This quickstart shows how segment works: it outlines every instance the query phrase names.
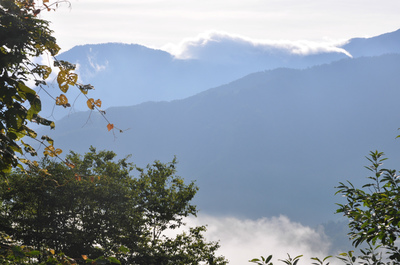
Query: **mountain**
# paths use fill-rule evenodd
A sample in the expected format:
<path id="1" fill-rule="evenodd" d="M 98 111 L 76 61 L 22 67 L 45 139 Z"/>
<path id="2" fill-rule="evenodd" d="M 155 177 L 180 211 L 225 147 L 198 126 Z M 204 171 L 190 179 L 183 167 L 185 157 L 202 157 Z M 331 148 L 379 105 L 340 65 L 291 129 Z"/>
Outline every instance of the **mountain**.
<path id="1" fill-rule="evenodd" d="M 185 99 L 168 102 L 149 102 L 127 107 L 114 107 L 107 109 L 107 118 L 125 132 L 107 132 L 106 123 L 97 113 L 84 112 L 74 113 L 56 123 L 56 131 L 41 131 L 53 137 L 56 146 L 66 151 L 70 149 L 82 153 L 87 151 L 90 145 L 103 149 L 113 150 L 121 156 L 132 153 L 132 160 L 141 167 L 157 159 L 168 162 L 176 155 L 178 159 L 178 173 L 187 180 L 195 180 L 200 188 L 196 201 L 203 213 L 252 217 L 287 215 L 293 220 L 309 224 L 316 224 L 339 217 L 333 215 L 335 204 L 342 199 L 334 196 L 335 186 L 341 181 L 350 180 L 356 184 L 363 183 L 369 172 L 362 167 L 369 162 L 364 158 L 370 150 L 384 151 L 391 158 L 386 165 L 390 168 L 400 158 L 398 150 L 399 141 L 395 139 L 400 122 L 398 117 L 400 92 L 400 54 L 389 54 L 375 57 L 348 58 L 328 64 L 302 69 L 292 69 L 282 68 L 254 73 L 232 82 L 197 94 Z"/>
<path id="2" fill-rule="evenodd" d="M 272 42 L 258 43 L 238 37 L 215 33 L 188 43 L 183 47 L 179 58 L 163 51 L 132 44 L 109 43 L 103 44 L 77 46 L 57 57 L 61 60 L 67 60 L 76 64 L 81 83 L 94 85 L 95 89 L 89 96 L 103 100 L 103 108 L 115 106 L 128 106 L 150 101 L 167 101 L 186 98 L 213 87 L 219 86 L 240 78 L 251 73 L 261 71 L 283 67 L 302 69 L 350 57 L 375 56 L 387 53 L 399 53 L 400 31 L 396 31 L 371 38 L 357 38 L 349 40 L 346 44 L 338 47 L 330 45 L 301 42 Z M 56 119 L 61 118 L 64 113 L 53 109 L 54 101 L 43 92 L 41 96 L 45 106 L 52 106 L 43 111 L 44 116 L 52 116 Z M 70 102 L 74 102 L 73 107 L 74 111 L 84 110 L 86 98 L 78 95 L 78 91 L 70 93 Z"/>
<path id="3" fill-rule="evenodd" d="M 68 61 L 77 65 L 80 78 L 82 83 L 90 83 L 95 87 L 94 96 L 103 100 L 105 107 L 118 106 L 128 106 L 150 101 L 167 101 L 185 98 L 196 94 L 209 88 L 218 86 L 232 81 L 254 72 L 281 67 L 302 68 L 348 57 L 342 53 L 334 52 L 319 54 L 306 55 L 291 54 L 288 50 L 275 48 L 271 49 L 257 49 L 243 45 L 231 49 L 227 52 L 222 52 L 218 58 L 215 53 L 226 50 L 226 46 L 234 44 L 225 42 L 218 42 L 216 46 L 212 43 L 202 47 L 204 53 L 200 59 L 179 59 L 164 51 L 147 48 L 143 46 L 114 43 L 78 46 L 60 55 L 58 59 Z M 74 105 L 80 111 L 79 106 L 85 106 L 84 101 Z M 71 97 L 76 98 L 77 94 Z"/>
<path id="4" fill-rule="evenodd" d="M 400 28 L 398 31 L 383 34 L 375 37 L 369 38 L 356 38 L 349 40 L 346 44 L 340 47 L 351 53 L 350 54 L 354 57 L 371 56 L 375 56 L 384 54 L 395 53 L 400 53 Z"/>

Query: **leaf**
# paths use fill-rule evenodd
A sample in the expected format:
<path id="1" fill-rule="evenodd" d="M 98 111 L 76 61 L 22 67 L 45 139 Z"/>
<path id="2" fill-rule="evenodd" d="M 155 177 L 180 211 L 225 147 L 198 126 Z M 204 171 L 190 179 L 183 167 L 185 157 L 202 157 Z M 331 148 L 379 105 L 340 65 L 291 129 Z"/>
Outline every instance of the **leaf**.
<path id="1" fill-rule="evenodd" d="M 92 90 L 95 88 L 92 85 L 88 84 L 87 85 L 77 84 L 77 85 L 81 92 L 85 95 L 88 93 L 88 90 Z"/>
<path id="2" fill-rule="evenodd" d="M 60 105 L 64 106 L 64 105 L 68 104 L 68 98 L 63 94 L 62 94 L 58 97 L 56 97 L 56 105 Z"/>
<path id="3" fill-rule="evenodd" d="M 114 125 L 109 123 L 107 126 L 108 131 L 112 130 L 114 127 Z"/>
<path id="4" fill-rule="evenodd" d="M 100 99 L 97 99 L 96 101 L 92 98 L 91 98 L 87 100 L 87 107 L 88 105 L 89 109 L 94 110 L 95 106 L 99 107 L 100 108 L 102 103 Z"/>
<path id="5" fill-rule="evenodd" d="M 71 85 L 75 85 L 78 79 L 78 75 L 75 73 L 70 73 L 68 76 L 68 84 Z"/>
<path id="6" fill-rule="evenodd" d="M 54 249 L 50 249 L 50 253 L 54 255 L 55 254 L 55 250 Z"/>
<path id="7" fill-rule="evenodd" d="M 84 260 L 87 260 L 88 259 L 87 255 L 81 255 Z"/>
<path id="8" fill-rule="evenodd" d="M 65 93 L 68 91 L 69 86 L 67 82 L 67 76 L 68 72 L 64 70 L 63 70 L 59 72 L 57 76 L 57 82 L 61 91 Z"/>
<path id="9" fill-rule="evenodd" d="M 41 102 L 39 96 L 35 94 L 36 95 L 27 95 L 28 101 L 29 99 L 30 106 L 29 110 L 28 110 L 26 118 L 27 120 L 31 120 L 32 119 L 34 115 L 38 114 L 41 110 Z"/>
<path id="10" fill-rule="evenodd" d="M 54 157 L 60 155 L 62 152 L 62 150 L 58 148 L 56 150 L 53 145 L 49 145 L 51 146 L 46 147 L 44 150 L 43 154 L 46 156 L 49 155 L 47 156 Z"/>
<path id="11" fill-rule="evenodd" d="M 97 99 L 94 103 L 96 106 L 100 108 L 102 103 L 100 99 Z"/>
<path id="12" fill-rule="evenodd" d="M 114 257 L 108 257 L 107 259 L 112 263 L 117 264 L 121 264 L 121 262 L 117 259 Z"/>
<path id="13" fill-rule="evenodd" d="M 66 160 L 65 165 L 72 169 L 76 168 L 75 167 L 75 165 L 68 160 Z"/>
<path id="14" fill-rule="evenodd" d="M 95 106 L 95 103 L 93 102 L 95 102 L 93 98 L 91 98 L 87 100 L 87 105 L 89 108 L 89 109 L 93 110 Z"/>
<path id="15" fill-rule="evenodd" d="M 45 140 L 51 145 L 53 145 L 54 141 L 53 139 L 46 135 L 43 135 L 41 138 L 41 140 Z"/>

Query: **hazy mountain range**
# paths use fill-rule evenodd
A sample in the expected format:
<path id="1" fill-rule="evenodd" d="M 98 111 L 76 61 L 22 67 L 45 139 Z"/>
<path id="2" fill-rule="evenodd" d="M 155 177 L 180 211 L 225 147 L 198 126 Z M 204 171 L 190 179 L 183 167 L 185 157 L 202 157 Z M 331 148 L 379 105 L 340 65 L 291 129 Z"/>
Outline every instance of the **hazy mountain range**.
<path id="1" fill-rule="evenodd" d="M 364 158 L 370 150 L 380 149 L 389 155 L 388 167 L 399 159 L 399 142 L 395 139 L 400 122 L 399 116 L 400 80 L 400 31 L 368 39 L 354 39 L 342 46 L 353 58 L 343 53 L 327 53 L 308 55 L 286 55 L 294 68 L 279 68 L 290 64 L 286 60 L 278 61 L 275 53 L 249 56 L 244 61 L 207 63 L 205 59 L 177 59 L 165 52 L 136 45 L 111 44 L 78 46 L 64 54 L 62 58 L 78 60 L 81 78 L 107 91 L 98 92 L 101 98 L 118 106 L 106 110 L 108 119 L 125 132 L 107 132 L 105 121 L 97 113 L 83 112 L 74 113 L 56 122 L 56 130 L 47 133 L 54 138 L 57 147 L 83 153 L 92 145 L 100 149 L 111 149 L 121 156 L 132 154 L 132 160 L 141 167 L 157 159 L 170 162 L 175 154 L 179 160 L 178 173 L 187 180 L 195 180 L 200 188 L 196 201 L 201 211 L 215 215 L 245 216 L 251 218 L 284 214 L 294 220 L 309 224 L 316 224 L 337 218 L 333 213 L 340 198 L 334 197 L 335 187 L 339 181 L 349 180 L 361 184 L 369 172 L 362 167 L 369 162 Z M 186 95 L 192 95 L 178 100 L 132 104 L 141 101 L 181 98 Z M 250 74 L 236 80 L 228 80 L 254 70 L 262 70 L 263 64 L 266 70 Z M 212 88 L 207 86 L 224 82 L 228 83 Z M 246 70 L 251 61 L 254 68 Z M 97 55 L 89 60 L 88 54 Z"/>
<path id="2" fill-rule="evenodd" d="M 285 67 L 289 68 L 302 69 L 351 57 L 374 56 L 389 53 L 399 53 L 400 30 L 372 38 L 364 39 L 356 38 L 338 46 L 332 44 L 319 46 L 311 43 L 254 43 L 248 40 L 215 34 L 206 39 L 201 39 L 196 42 L 187 44 L 178 57 L 164 51 L 147 48 L 143 46 L 113 43 L 77 46 L 59 56 L 58 59 L 64 59 L 77 64 L 80 81 L 85 84 L 90 83 L 96 88 L 90 96 L 102 99 L 104 108 L 115 106 L 128 106 L 149 101 L 167 101 L 189 97 L 205 90 L 225 84 L 255 72 Z M 75 110 L 84 110 L 86 99 L 80 96 L 74 106 Z M 41 98 L 46 102 L 53 102 L 43 93 Z M 61 118 L 66 112 L 62 112 L 54 117 Z M 75 98 L 77 94 L 72 94 L 71 101 Z M 51 112 L 52 108 L 45 113 Z"/>

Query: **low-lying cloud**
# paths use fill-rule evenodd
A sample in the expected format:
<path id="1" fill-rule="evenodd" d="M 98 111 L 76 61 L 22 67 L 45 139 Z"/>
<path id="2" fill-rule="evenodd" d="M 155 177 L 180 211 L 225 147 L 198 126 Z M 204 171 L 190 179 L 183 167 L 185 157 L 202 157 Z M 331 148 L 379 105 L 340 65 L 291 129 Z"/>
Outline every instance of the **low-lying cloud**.
<path id="1" fill-rule="evenodd" d="M 273 54 L 277 54 L 310 55 L 322 53 L 341 53 L 351 58 L 351 54 L 339 46 L 343 44 L 343 42 L 333 41 L 317 42 L 300 40 L 298 41 L 290 41 L 282 40 L 278 41 L 272 40 L 256 40 L 241 36 L 218 31 L 209 31 L 190 39 L 186 39 L 178 45 L 169 44 L 162 48 L 172 53 L 176 57 L 180 59 L 198 59 L 223 58 L 225 54 L 232 54 L 239 53 L 251 55 L 264 54 L 268 53 Z"/>
<path id="2" fill-rule="evenodd" d="M 275 261 L 279 264 L 278 259 L 286 259 L 288 253 L 293 257 L 299 255 L 303 255 L 302 260 L 307 264 L 311 264 L 310 257 L 317 257 L 322 258 L 328 255 L 330 244 L 327 237 L 322 230 L 314 229 L 296 222 L 291 221 L 288 217 L 284 216 L 256 219 L 258 220 L 244 219 L 240 219 L 232 217 L 217 217 L 201 215 L 197 218 L 188 218 L 186 222 L 188 226 L 197 226 L 207 224 L 206 238 L 210 241 L 219 241 L 221 246 L 218 254 L 223 255 L 229 260 L 229 265 L 240 265 L 251 264 L 247 261 L 251 259 L 272 254 Z"/>

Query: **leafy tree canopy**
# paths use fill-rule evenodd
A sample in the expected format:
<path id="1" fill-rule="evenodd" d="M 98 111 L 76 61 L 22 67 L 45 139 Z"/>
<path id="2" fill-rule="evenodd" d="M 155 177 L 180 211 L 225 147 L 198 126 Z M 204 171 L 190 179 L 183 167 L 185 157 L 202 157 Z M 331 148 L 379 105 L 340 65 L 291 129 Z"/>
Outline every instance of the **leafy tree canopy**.
<path id="1" fill-rule="evenodd" d="M 64 163 L 52 161 L 46 158 L 41 161 L 41 166 L 44 170 L 32 171 L 30 175 L 15 173 L 7 175 L 7 181 L 0 186 L 1 205 L 0 226 L 2 232 L 42 253 L 48 248 L 52 249 L 57 253 L 63 253 L 81 263 L 100 256 L 112 257 L 124 264 L 200 264 L 204 262 L 211 264 L 226 264 L 225 258 L 216 256 L 215 252 L 219 246 L 217 242 L 206 242 L 202 233 L 206 230 L 204 226 L 196 227 L 174 237 L 166 236 L 165 231 L 182 227 L 184 217 L 197 214 L 196 207 L 190 203 L 198 188 L 194 183 L 185 184 L 182 178 L 176 176 L 176 160 L 166 164 L 157 161 L 143 169 L 139 168 L 128 162 L 126 158 L 114 162 L 115 153 L 108 151 L 98 152 L 93 148 L 83 156 L 72 152 L 67 158 L 76 165 L 72 172 Z M 132 177 L 129 173 L 134 169 L 138 169 L 138 177 Z"/>

